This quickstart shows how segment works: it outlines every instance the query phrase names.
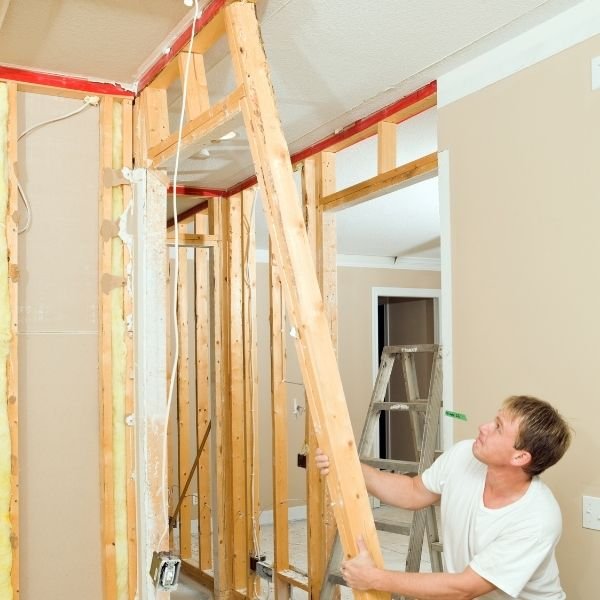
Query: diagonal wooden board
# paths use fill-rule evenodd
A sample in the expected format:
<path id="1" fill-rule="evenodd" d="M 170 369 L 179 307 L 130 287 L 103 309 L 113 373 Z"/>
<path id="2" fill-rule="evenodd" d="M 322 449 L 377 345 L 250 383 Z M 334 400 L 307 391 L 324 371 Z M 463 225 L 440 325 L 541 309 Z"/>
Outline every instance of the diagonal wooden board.
<path id="1" fill-rule="evenodd" d="M 278 116 L 266 58 L 261 40 L 254 4 L 235 2 L 224 8 L 228 39 L 237 82 L 245 88 L 242 109 L 252 155 L 263 197 L 273 252 L 281 269 L 288 310 L 298 332 L 297 347 L 318 443 L 330 457 L 331 473 L 327 479 L 335 516 L 346 557 L 357 554 L 357 537 L 362 536 L 378 566 L 384 566 L 359 460 L 336 359 L 312 258 L 287 146 Z M 369 591 L 354 593 L 361 600 L 389 599 L 389 594 Z"/>

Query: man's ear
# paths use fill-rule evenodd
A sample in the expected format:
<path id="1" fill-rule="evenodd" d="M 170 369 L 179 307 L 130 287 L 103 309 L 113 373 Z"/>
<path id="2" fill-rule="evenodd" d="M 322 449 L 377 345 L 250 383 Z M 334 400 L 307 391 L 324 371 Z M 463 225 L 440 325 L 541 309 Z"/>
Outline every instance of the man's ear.
<path id="1" fill-rule="evenodd" d="M 514 465 L 522 468 L 526 466 L 530 463 L 532 459 L 531 455 L 528 451 L 524 450 L 518 450 L 513 456 L 512 461 Z"/>

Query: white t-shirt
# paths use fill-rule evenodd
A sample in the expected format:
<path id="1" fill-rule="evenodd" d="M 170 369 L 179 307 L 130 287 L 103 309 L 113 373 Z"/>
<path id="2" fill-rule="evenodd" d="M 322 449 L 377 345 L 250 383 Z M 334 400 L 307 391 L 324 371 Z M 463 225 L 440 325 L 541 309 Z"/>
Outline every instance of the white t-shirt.
<path id="1" fill-rule="evenodd" d="M 458 442 L 421 475 L 425 487 L 434 493 L 441 494 L 441 510 L 443 533 L 444 561 L 448 572 L 461 573 L 467 566 L 499 589 L 480 597 L 486 600 L 507 600 L 511 598 L 522 600 L 562 600 L 566 597 L 561 587 L 554 551 L 562 530 L 562 522 L 560 509 L 551 491 L 538 477 L 534 477 L 526 493 L 516 502 L 499 509 L 487 509 L 483 503 L 483 492 L 487 467 L 472 455 L 473 440 Z"/>

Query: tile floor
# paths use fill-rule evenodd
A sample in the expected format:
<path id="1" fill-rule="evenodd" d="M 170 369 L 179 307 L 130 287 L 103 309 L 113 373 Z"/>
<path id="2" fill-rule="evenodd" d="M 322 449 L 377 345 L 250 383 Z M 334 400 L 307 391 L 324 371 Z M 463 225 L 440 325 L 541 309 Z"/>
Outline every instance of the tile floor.
<path id="1" fill-rule="evenodd" d="M 397 570 L 404 570 L 408 543 L 408 537 L 386 532 L 378 532 L 380 544 L 382 551 L 386 568 Z M 289 523 L 289 535 L 290 563 L 299 571 L 306 572 L 307 566 L 306 539 L 306 521 L 302 520 Z M 185 576 L 181 576 L 177 591 L 171 593 L 171 600 L 207 600 L 211 598 L 211 593 Z M 267 555 L 267 562 L 272 563 L 273 559 L 273 526 L 261 526 L 261 551 Z M 388 519 L 396 519 L 400 521 L 407 521 L 406 511 L 387 506 L 383 506 L 374 510 L 379 516 Z M 421 571 L 431 571 L 428 550 L 424 545 L 421 566 Z M 266 582 L 262 582 L 261 598 L 265 600 L 273 597 L 272 589 L 268 589 Z M 293 600 L 307 600 L 307 594 L 300 589 L 293 589 Z M 350 589 L 341 587 L 341 600 L 351 600 L 353 596 Z M 197 539 L 193 539 L 192 546 L 193 554 L 197 553 Z"/>

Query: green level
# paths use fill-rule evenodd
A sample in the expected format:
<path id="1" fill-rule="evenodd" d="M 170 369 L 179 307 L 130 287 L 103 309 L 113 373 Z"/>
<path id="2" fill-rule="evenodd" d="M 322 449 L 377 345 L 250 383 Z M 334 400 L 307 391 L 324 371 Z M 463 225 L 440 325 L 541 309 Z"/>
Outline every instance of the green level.
<path id="1" fill-rule="evenodd" d="M 445 415 L 452 418 L 458 419 L 463 421 L 467 421 L 467 417 L 465 414 L 453 411 L 447 410 L 445 410 Z"/>

